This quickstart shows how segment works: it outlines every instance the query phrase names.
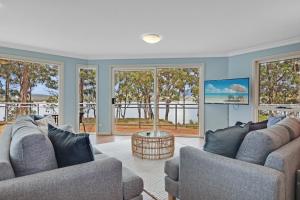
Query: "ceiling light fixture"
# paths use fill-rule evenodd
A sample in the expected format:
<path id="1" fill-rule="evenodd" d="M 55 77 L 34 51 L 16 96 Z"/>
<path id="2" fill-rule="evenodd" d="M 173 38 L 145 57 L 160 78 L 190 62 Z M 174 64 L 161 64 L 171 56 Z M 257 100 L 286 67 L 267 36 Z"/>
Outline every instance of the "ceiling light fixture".
<path id="1" fill-rule="evenodd" d="M 160 42 L 162 38 L 163 37 L 158 34 L 154 34 L 152 33 L 150 34 L 143 34 L 142 37 L 143 41 L 150 44 L 154 44 Z"/>

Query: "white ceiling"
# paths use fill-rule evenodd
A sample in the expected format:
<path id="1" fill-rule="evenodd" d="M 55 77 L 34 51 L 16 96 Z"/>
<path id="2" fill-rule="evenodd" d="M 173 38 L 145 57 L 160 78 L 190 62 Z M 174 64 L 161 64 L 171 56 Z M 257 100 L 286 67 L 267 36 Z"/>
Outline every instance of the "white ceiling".
<path id="1" fill-rule="evenodd" d="M 223 56 L 241 52 L 293 43 L 300 42 L 300 0 L 158 0 L 47 0 L 0 0 L 0 46 L 5 46 L 69 56 L 94 59 L 117 58 L 177 57 L 214 56 Z M 144 33 L 159 33 L 164 37 L 160 43 L 152 45 L 144 43 L 139 37 Z"/>

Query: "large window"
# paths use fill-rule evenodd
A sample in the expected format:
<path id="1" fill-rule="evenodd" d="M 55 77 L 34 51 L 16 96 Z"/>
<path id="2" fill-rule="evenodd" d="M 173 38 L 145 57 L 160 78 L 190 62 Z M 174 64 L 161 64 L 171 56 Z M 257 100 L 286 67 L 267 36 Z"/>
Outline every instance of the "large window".
<path id="1" fill-rule="evenodd" d="M 156 66 L 144 68 L 119 68 L 113 70 L 113 78 L 114 92 L 113 90 L 114 104 L 113 108 L 114 116 L 113 132 L 117 134 L 131 134 L 140 131 L 146 131 L 155 130 L 166 131 L 174 135 L 193 136 L 198 136 L 201 128 L 203 129 L 201 122 L 203 109 L 201 108 L 202 102 L 200 82 L 201 76 L 200 67 L 194 66 L 165 66 L 157 67 Z"/>
<path id="2" fill-rule="evenodd" d="M 256 66 L 257 67 L 258 83 L 257 106 L 258 120 L 261 121 L 267 119 L 271 115 L 299 116 L 300 106 L 300 55 L 298 56 L 268 60 L 258 62 Z"/>
<path id="3" fill-rule="evenodd" d="M 14 121 L 17 116 L 33 114 L 38 115 L 52 115 L 58 123 L 59 108 L 58 104 L 59 92 L 59 65 L 55 64 L 38 62 L 26 61 L 10 59 L 0 59 L 0 133 L 4 126 L 4 125 L 13 121 Z"/>

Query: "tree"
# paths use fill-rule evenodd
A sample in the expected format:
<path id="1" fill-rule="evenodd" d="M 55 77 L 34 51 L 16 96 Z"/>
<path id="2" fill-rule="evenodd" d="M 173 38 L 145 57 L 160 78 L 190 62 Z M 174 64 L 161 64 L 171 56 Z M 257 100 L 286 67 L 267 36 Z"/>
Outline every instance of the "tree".
<path id="1" fill-rule="evenodd" d="M 117 82 L 115 86 L 115 94 L 116 102 L 118 105 L 119 113 L 123 119 L 125 118 L 126 114 L 126 110 L 127 108 L 131 103 L 133 99 L 132 84 L 132 77 L 130 74 L 130 72 L 118 72 L 115 77 Z M 121 104 L 125 105 L 122 111 L 122 106 Z"/>
<path id="2" fill-rule="evenodd" d="M 80 113 L 82 118 L 83 116 L 84 110 L 83 103 L 86 102 L 87 104 L 87 115 L 91 109 L 92 111 L 93 109 L 93 114 L 95 118 L 96 116 L 96 70 L 92 69 L 80 69 L 79 91 L 80 101 Z"/>
<path id="3" fill-rule="evenodd" d="M 263 63 L 259 65 L 260 78 L 259 76 L 260 84 L 259 88 L 260 92 L 260 104 L 299 104 L 299 96 L 300 72 L 298 64 L 295 59 L 291 59 L 283 61 L 276 61 L 267 63 Z"/>
<path id="4" fill-rule="evenodd" d="M 20 102 L 21 107 L 18 109 L 11 107 L 10 112 L 7 103 L 6 106 L 6 116 L 9 116 L 13 114 L 26 114 L 31 113 L 31 103 L 28 110 L 28 102 L 32 102 L 32 94 L 33 88 L 39 84 L 43 84 L 47 86 L 49 90 L 49 92 L 53 95 L 57 93 L 58 83 L 58 65 L 53 65 L 40 63 L 36 63 L 21 61 L 1 59 L 0 62 L 1 66 L 0 71 L 0 77 L 4 80 L 5 86 L 5 102 L 13 101 Z M 55 101 L 55 97 L 54 100 L 51 95 L 49 98 L 52 98 L 51 101 Z"/>
<path id="5" fill-rule="evenodd" d="M 168 121 L 168 119 L 170 108 L 170 103 L 173 101 L 179 101 L 179 91 L 176 87 L 176 82 L 178 77 L 178 73 L 177 69 L 167 68 L 169 69 L 160 69 L 158 75 L 158 92 L 162 101 L 165 101 L 166 106 L 165 115 L 165 120 Z"/>
<path id="6" fill-rule="evenodd" d="M 185 104 L 187 92 L 187 87 L 190 87 L 191 83 L 191 77 L 189 73 L 190 69 L 188 68 L 181 68 L 176 70 L 178 71 L 177 75 L 177 80 L 175 84 L 178 89 L 180 93 L 180 96 L 182 96 L 183 104 L 183 123 L 185 126 Z"/>
<path id="7" fill-rule="evenodd" d="M 6 60 L 2 59 L 0 59 L 0 76 L 3 80 L 5 85 L 5 87 L 4 91 L 1 92 L 4 93 L 4 102 L 6 102 L 5 107 L 5 116 L 8 116 L 9 112 L 8 110 L 9 110 L 7 102 L 11 101 L 10 100 L 10 95 L 11 89 L 10 91 L 10 86 L 12 79 L 12 74 L 14 70 L 14 69 L 10 62 Z"/>

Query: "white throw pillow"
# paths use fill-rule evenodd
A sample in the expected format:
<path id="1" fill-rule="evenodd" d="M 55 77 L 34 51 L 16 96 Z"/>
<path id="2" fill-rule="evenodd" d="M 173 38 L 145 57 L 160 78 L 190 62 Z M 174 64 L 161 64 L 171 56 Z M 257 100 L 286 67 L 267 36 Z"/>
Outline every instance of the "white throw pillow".
<path id="1" fill-rule="evenodd" d="M 55 121 L 52 116 L 48 115 L 50 116 L 47 116 L 39 120 L 36 120 L 35 122 L 40 129 L 45 133 L 48 134 L 48 124 L 50 124 L 56 127 L 57 126 L 55 122 Z"/>
<path id="2" fill-rule="evenodd" d="M 74 131 L 71 125 L 66 124 L 57 126 L 57 123 L 56 125 L 55 121 L 52 116 L 47 116 L 39 120 L 36 120 L 35 122 L 43 133 L 48 134 L 48 124 L 49 124 L 60 129 L 71 132 L 75 132 Z"/>

